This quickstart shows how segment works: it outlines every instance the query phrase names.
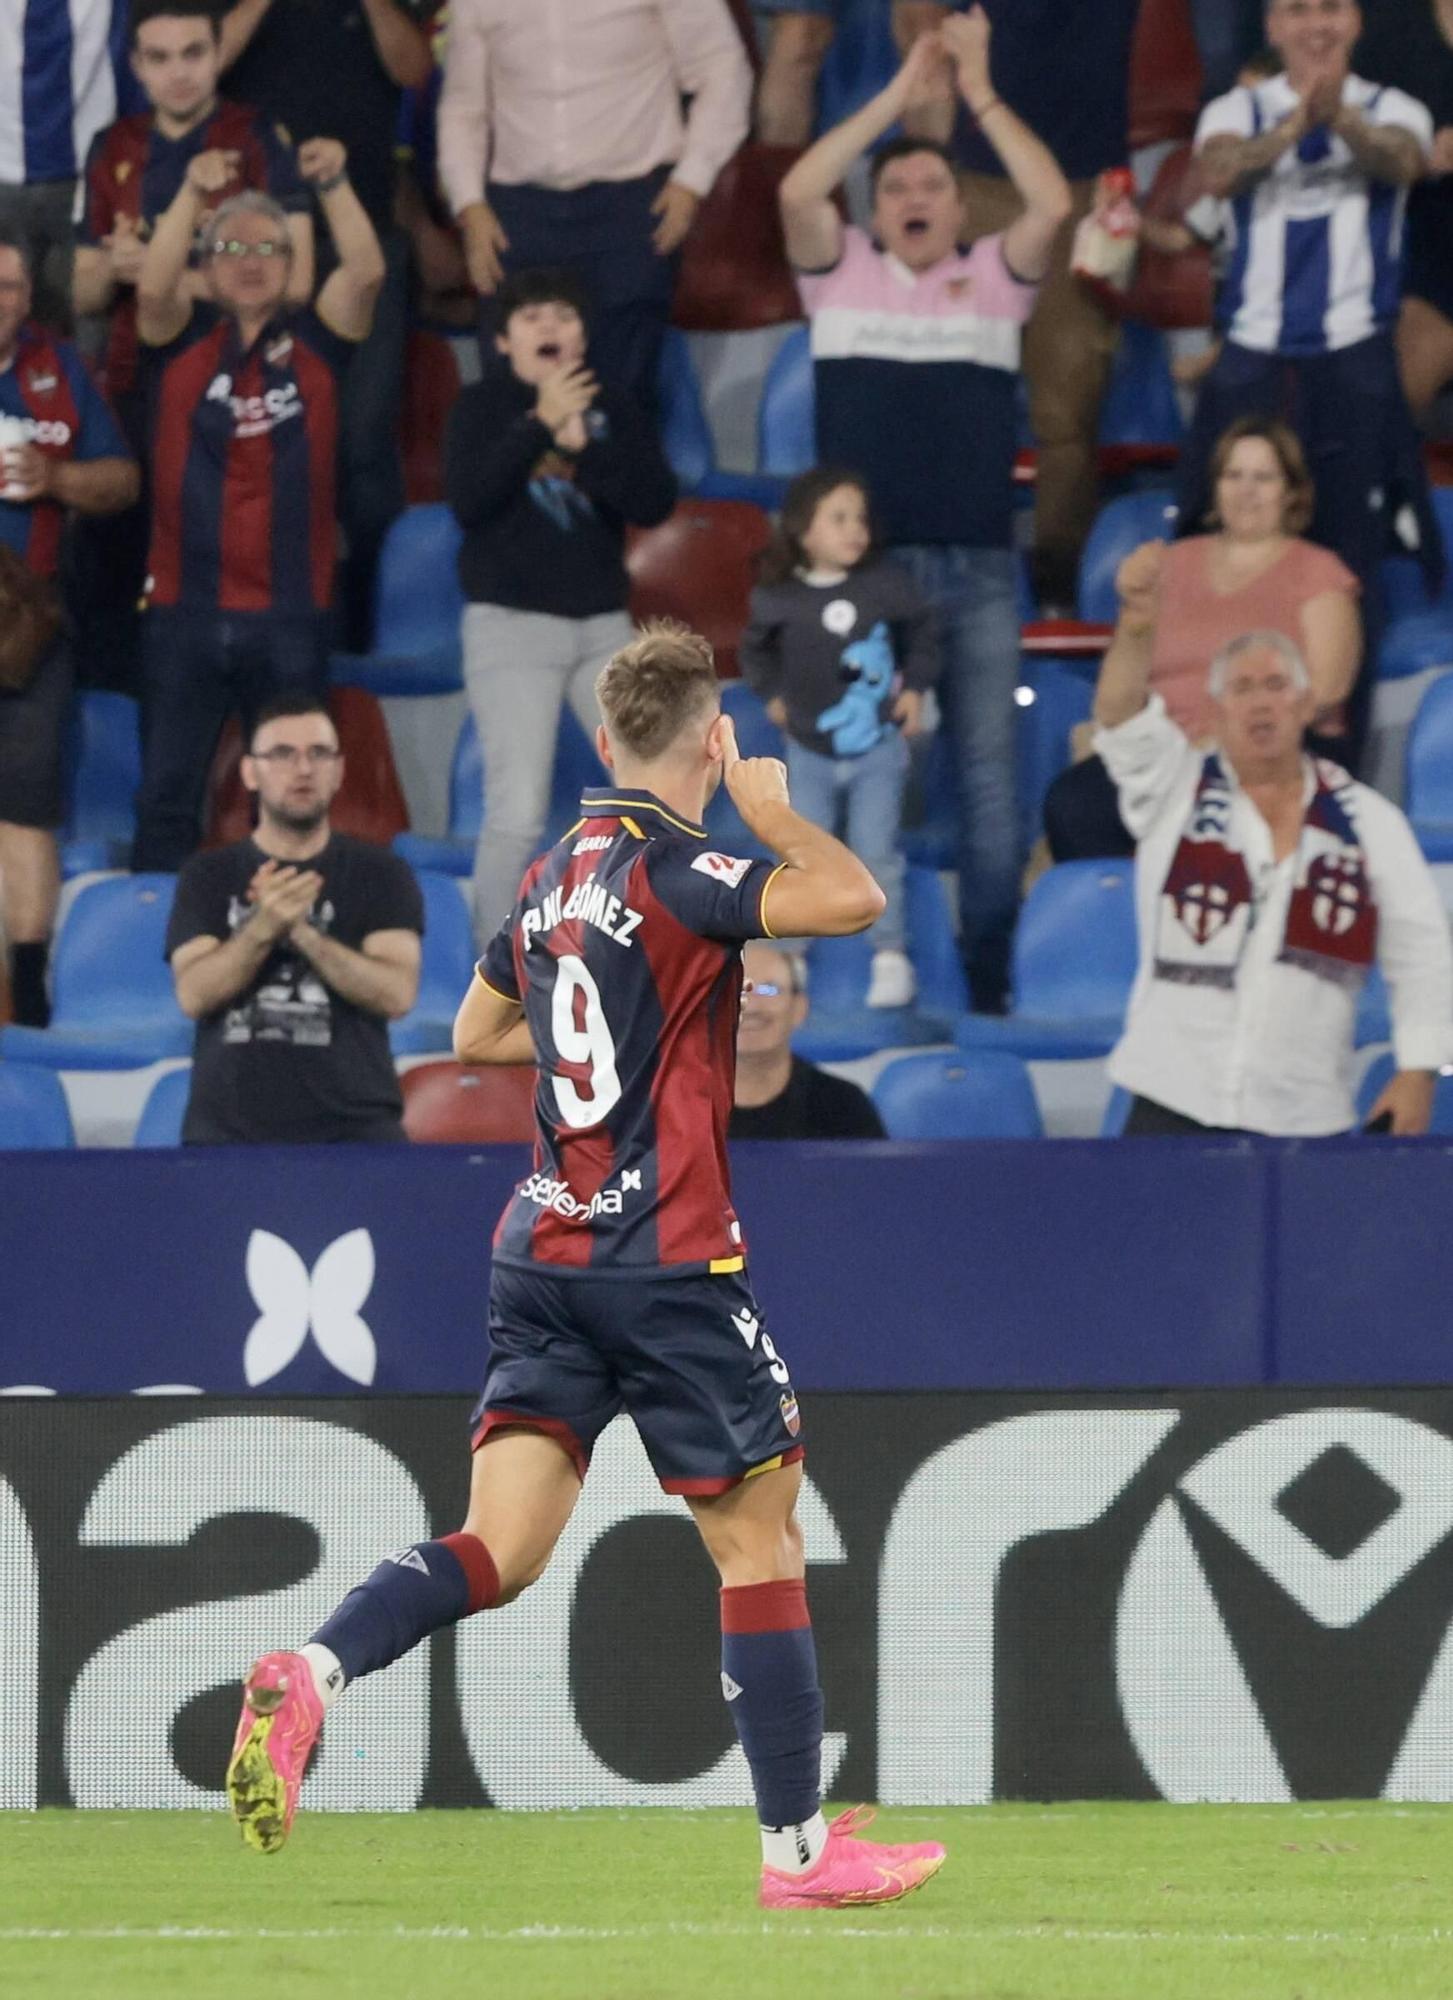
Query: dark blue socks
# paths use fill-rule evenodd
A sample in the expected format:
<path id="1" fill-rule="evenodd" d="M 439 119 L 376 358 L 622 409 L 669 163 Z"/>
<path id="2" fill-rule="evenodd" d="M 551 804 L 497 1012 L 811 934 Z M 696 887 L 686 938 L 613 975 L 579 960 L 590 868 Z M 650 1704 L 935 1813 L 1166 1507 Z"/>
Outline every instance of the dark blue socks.
<path id="1" fill-rule="evenodd" d="M 809 1822 L 819 1809 L 823 1707 L 804 1581 L 779 1580 L 721 1590 L 722 1686 L 751 1772 L 760 1820 L 768 1828 Z"/>
<path id="2" fill-rule="evenodd" d="M 393 1663 L 431 1633 L 497 1601 L 499 1586 L 494 1562 L 484 1544 L 473 1536 L 460 1533 L 413 1546 L 380 1564 L 365 1582 L 353 1590 L 308 1642 L 331 1650 L 342 1666 L 348 1682 Z"/>

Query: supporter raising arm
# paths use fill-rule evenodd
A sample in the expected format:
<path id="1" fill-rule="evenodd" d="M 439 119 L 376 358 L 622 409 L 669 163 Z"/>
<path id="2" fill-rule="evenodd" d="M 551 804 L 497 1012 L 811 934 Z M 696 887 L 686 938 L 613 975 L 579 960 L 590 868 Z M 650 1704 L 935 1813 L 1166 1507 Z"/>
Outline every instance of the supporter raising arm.
<path id="1" fill-rule="evenodd" d="M 1036 283 L 1045 273 L 1054 236 L 1071 211 L 1070 190 L 1050 151 L 995 93 L 989 64 L 990 24 L 981 6 L 914 40 L 896 77 L 861 109 L 822 137 L 784 177 L 779 197 L 790 261 L 801 271 L 823 271 L 836 263 L 841 252 L 844 226 L 831 196 L 855 160 L 907 113 L 942 101 L 945 71 L 951 68 L 964 102 L 994 148 L 1026 208 L 1004 234 L 1004 255 L 1011 272 L 1022 281 Z"/>

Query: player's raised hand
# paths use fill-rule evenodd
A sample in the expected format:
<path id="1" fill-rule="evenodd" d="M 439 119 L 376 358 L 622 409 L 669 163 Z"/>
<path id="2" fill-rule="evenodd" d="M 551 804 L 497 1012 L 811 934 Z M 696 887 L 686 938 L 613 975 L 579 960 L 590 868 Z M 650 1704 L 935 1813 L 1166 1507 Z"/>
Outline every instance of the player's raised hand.
<path id="1" fill-rule="evenodd" d="M 786 766 L 779 760 L 765 757 L 743 758 L 737 746 L 733 719 L 724 713 L 720 719 L 723 779 L 729 794 L 742 817 L 753 830 L 757 830 L 754 815 L 769 807 L 789 804 Z"/>

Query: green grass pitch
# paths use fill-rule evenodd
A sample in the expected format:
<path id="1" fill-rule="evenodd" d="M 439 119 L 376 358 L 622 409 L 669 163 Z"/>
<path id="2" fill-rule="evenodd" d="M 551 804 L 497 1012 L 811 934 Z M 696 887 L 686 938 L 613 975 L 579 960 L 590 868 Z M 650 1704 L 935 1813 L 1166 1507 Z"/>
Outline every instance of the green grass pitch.
<path id="1" fill-rule="evenodd" d="M 0 1815 L 0 1993 L 8 2000 L 231 2000 L 706 2000 L 780 1994 L 803 2000 L 1437 2000 L 1453 1994 L 1453 1807 L 1334 1804 L 1275 1807 L 1075 1806 L 883 1811 L 877 1829 L 886 1838 L 943 1837 L 950 1854 L 943 1873 L 908 1901 L 871 1910 L 769 1916 L 755 1906 L 756 1834 L 748 1813 L 600 1812 L 563 1814 L 451 1813 L 301 1817 L 287 1850 L 267 1859 L 243 1850 L 222 1814 L 44 1812 Z"/>

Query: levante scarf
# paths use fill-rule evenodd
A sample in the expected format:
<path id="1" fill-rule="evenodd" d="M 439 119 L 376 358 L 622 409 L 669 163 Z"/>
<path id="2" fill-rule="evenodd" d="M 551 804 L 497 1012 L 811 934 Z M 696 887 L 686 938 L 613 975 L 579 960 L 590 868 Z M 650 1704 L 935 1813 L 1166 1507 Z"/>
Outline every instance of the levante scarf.
<path id="1" fill-rule="evenodd" d="M 1217 753 L 1206 755 L 1192 808 L 1160 896 L 1153 974 L 1172 982 L 1233 988 L 1246 939 L 1256 920 L 1257 901 L 1244 856 L 1229 838 L 1234 791 Z M 1351 808 L 1353 780 L 1338 765 L 1316 759 L 1314 795 L 1307 808 L 1296 856 L 1296 874 L 1279 959 L 1341 984 L 1357 987 L 1374 960 L 1378 914 Z"/>

